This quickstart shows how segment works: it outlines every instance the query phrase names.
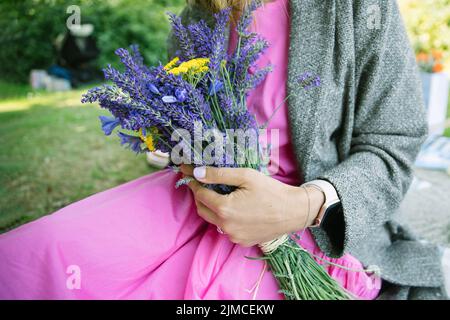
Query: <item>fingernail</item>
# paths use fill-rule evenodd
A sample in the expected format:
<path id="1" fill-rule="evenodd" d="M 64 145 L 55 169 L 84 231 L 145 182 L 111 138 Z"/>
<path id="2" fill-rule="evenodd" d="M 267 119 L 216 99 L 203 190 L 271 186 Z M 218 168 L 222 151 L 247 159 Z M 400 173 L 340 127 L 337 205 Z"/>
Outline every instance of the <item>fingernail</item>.
<path id="1" fill-rule="evenodd" d="M 206 167 L 195 167 L 193 171 L 194 177 L 197 179 L 204 179 L 206 176 Z"/>

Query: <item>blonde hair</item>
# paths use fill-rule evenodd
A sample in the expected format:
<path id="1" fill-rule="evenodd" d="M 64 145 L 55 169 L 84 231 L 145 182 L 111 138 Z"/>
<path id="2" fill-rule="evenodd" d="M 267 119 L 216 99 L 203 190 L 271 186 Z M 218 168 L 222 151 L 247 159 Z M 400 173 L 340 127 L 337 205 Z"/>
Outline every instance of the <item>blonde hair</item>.
<path id="1" fill-rule="evenodd" d="M 245 7 L 253 1 L 251 0 L 188 0 L 189 3 L 198 4 L 204 7 L 209 10 L 216 12 L 225 8 L 230 7 L 235 11 L 240 12 L 242 12 Z M 271 0 L 258 0 L 261 2 L 268 2 Z"/>

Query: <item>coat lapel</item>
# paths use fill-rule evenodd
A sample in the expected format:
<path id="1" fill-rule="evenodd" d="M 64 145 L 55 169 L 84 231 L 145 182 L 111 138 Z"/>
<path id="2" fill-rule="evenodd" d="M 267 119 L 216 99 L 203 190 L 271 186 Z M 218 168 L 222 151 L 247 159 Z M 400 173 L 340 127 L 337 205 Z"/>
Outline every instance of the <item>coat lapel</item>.
<path id="1" fill-rule="evenodd" d="M 288 102 L 289 117 L 291 132 L 291 140 L 293 144 L 299 166 L 306 182 L 314 178 L 314 164 L 311 160 L 315 142 L 318 132 L 320 116 L 320 108 L 323 104 L 328 82 L 333 81 L 332 73 L 335 32 L 335 1 L 295 0 L 290 0 L 290 14 L 291 18 L 287 92 L 293 95 Z M 322 84 L 319 88 L 315 88 L 308 91 L 301 89 L 298 83 L 299 76 L 306 71 L 313 72 L 321 77 Z"/>

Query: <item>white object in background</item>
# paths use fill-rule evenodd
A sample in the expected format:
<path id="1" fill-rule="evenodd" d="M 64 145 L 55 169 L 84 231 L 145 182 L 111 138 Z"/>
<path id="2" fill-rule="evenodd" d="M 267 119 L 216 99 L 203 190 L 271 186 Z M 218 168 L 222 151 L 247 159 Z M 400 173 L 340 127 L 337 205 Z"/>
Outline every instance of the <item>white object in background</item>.
<path id="1" fill-rule="evenodd" d="M 151 165 L 158 168 L 164 168 L 168 166 L 169 162 L 169 155 L 168 153 L 164 153 L 160 151 L 157 151 L 153 152 L 147 152 L 147 162 Z"/>
<path id="2" fill-rule="evenodd" d="M 449 91 L 449 76 L 445 73 L 421 73 L 422 84 L 425 106 L 427 111 L 428 125 L 430 134 L 444 134 L 447 111 L 447 107 Z"/>
<path id="3" fill-rule="evenodd" d="M 414 176 L 413 179 L 412 183 L 410 187 L 410 190 L 415 191 L 421 191 L 427 189 L 428 189 L 433 186 L 432 185 L 430 182 L 420 179 Z"/>
<path id="4" fill-rule="evenodd" d="M 74 24 L 76 25 L 71 25 L 70 29 L 69 29 L 73 36 L 78 37 L 87 37 L 91 35 L 93 33 L 94 29 L 94 25 L 92 24 L 79 24 L 81 25 Z"/>
<path id="5" fill-rule="evenodd" d="M 71 82 L 66 79 L 59 78 L 48 75 L 47 76 L 44 81 L 46 90 L 51 92 L 60 91 L 66 91 L 71 90 Z"/>
<path id="6" fill-rule="evenodd" d="M 45 84 L 46 79 L 48 76 L 47 72 L 44 70 L 35 69 L 30 71 L 30 85 L 32 89 L 42 89 L 46 87 L 46 82 Z"/>
<path id="7" fill-rule="evenodd" d="M 419 154 L 416 160 L 415 165 L 420 168 L 426 169 L 430 169 L 441 170 L 447 171 L 450 166 L 450 138 L 437 135 L 430 135 L 427 139 L 423 145 Z"/>

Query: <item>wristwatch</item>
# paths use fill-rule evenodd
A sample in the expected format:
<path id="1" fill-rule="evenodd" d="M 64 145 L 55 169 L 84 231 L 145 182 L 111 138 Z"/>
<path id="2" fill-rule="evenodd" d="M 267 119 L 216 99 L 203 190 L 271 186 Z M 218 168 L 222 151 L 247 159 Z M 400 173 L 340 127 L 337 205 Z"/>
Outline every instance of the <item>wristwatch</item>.
<path id="1" fill-rule="evenodd" d="M 324 203 L 319 212 L 315 220 L 313 225 L 309 227 L 320 227 L 323 223 L 327 216 L 333 212 L 340 210 L 341 206 L 341 202 L 333 185 L 325 180 L 314 180 L 303 184 L 304 187 L 308 186 L 313 187 L 320 191 L 324 194 L 325 199 Z"/>

